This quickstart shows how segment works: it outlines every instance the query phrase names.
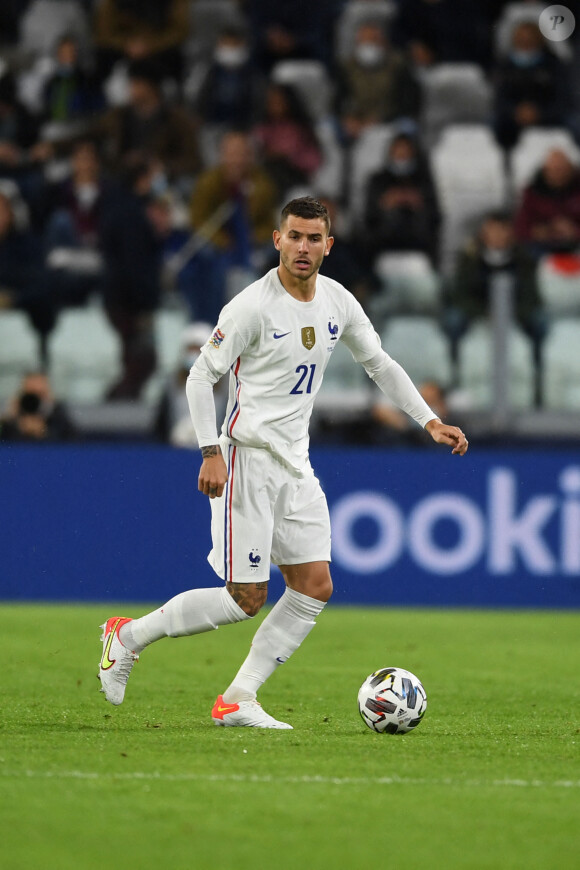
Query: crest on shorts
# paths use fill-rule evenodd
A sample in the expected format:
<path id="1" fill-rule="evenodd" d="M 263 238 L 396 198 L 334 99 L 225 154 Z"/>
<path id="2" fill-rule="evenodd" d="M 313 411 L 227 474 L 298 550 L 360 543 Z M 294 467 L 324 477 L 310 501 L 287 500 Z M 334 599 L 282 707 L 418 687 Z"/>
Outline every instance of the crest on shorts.
<path id="1" fill-rule="evenodd" d="M 314 327 L 310 326 L 305 326 L 307 327 L 302 327 L 301 332 L 302 342 L 306 349 L 310 350 L 315 344 L 316 340 L 315 331 Z"/>

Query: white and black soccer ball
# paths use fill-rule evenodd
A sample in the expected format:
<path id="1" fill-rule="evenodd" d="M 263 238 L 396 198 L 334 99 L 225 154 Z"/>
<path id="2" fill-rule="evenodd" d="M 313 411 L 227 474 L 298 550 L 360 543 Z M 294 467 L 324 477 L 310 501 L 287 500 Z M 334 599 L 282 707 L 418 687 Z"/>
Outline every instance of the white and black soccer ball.
<path id="1" fill-rule="evenodd" d="M 417 727 L 424 715 L 427 707 L 427 697 L 423 685 L 415 675 L 404 669 L 391 667 L 378 670 L 369 675 L 360 688 L 358 695 L 358 705 L 362 719 L 370 729 L 380 733 L 397 734 L 407 733 Z"/>

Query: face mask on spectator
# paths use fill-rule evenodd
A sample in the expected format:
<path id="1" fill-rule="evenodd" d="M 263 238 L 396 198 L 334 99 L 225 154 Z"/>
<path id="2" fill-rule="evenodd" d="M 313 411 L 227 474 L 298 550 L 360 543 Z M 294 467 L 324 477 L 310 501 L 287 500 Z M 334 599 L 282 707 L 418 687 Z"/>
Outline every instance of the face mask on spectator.
<path id="1" fill-rule="evenodd" d="M 355 58 L 362 66 L 369 67 L 378 66 L 384 61 L 386 54 L 384 47 L 372 42 L 363 42 L 356 45 L 354 54 Z"/>
<path id="2" fill-rule="evenodd" d="M 398 176 L 410 175 L 416 168 L 416 161 L 413 159 L 395 159 L 389 161 L 388 166 L 392 173 Z"/>
<path id="3" fill-rule="evenodd" d="M 239 47 L 223 45 L 217 47 L 214 54 L 214 58 L 217 63 L 229 69 L 236 69 L 241 67 L 248 60 L 249 54 L 247 47 L 241 46 Z"/>
<path id="4" fill-rule="evenodd" d="M 514 50 L 510 52 L 510 60 L 517 66 L 523 68 L 528 68 L 534 66 L 540 61 L 542 56 L 540 51 Z"/>
<path id="5" fill-rule="evenodd" d="M 151 180 L 150 187 L 151 194 L 155 197 L 159 197 L 164 195 L 168 188 L 168 183 L 167 178 L 164 172 L 159 171 L 155 172 Z"/>
<path id="6" fill-rule="evenodd" d="M 90 209 L 94 203 L 98 196 L 99 192 L 97 185 L 90 183 L 76 185 L 76 193 L 80 206 L 85 209 Z"/>
<path id="7" fill-rule="evenodd" d="M 512 252 L 511 248 L 503 249 L 483 247 L 481 254 L 483 261 L 489 266 L 495 268 L 500 268 L 505 266 L 512 261 Z"/>

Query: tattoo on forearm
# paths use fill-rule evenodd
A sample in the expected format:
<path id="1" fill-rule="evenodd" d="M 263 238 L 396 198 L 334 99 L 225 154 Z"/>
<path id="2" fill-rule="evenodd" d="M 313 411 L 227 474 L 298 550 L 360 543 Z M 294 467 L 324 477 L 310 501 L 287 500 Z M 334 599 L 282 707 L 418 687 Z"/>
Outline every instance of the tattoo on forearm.
<path id="1" fill-rule="evenodd" d="M 221 451 L 219 445 L 212 445 L 208 446 L 201 447 L 202 457 L 204 459 L 208 457 L 219 455 L 221 454 Z"/>
<path id="2" fill-rule="evenodd" d="M 266 601 L 268 588 L 268 581 L 256 583 L 233 583 L 227 582 L 226 585 L 228 591 L 238 606 L 246 613 L 251 616 L 256 615 Z"/>

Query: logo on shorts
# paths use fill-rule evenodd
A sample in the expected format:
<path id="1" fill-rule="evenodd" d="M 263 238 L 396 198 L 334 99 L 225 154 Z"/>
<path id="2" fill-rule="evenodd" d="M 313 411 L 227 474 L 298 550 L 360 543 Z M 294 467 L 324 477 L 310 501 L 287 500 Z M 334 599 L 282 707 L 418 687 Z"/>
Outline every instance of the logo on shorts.
<path id="1" fill-rule="evenodd" d="M 251 551 L 249 554 L 250 567 L 256 569 L 257 569 L 261 561 L 260 555 Z"/>
<path id="2" fill-rule="evenodd" d="M 302 327 L 301 332 L 302 342 L 306 349 L 310 350 L 314 346 L 316 341 L 315 330 L 313 326 Z"/>
<path id="3" fill-rule="evenodd" d="M 225 337 L 225 335 L 219 328 L 215 330 L 212 336 L 209 340 L 209 342 L 214 348 L 219 349 L 219 348 Z"/>

